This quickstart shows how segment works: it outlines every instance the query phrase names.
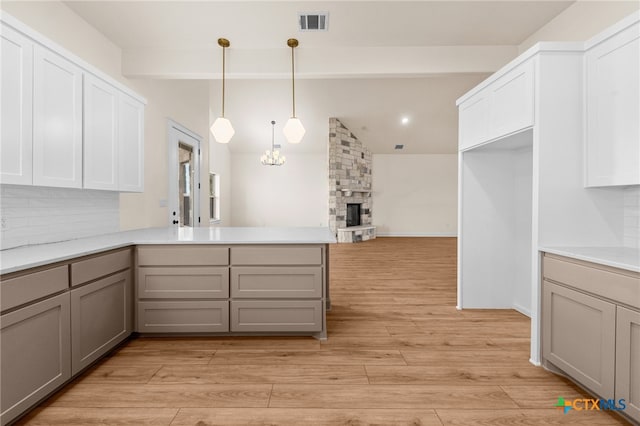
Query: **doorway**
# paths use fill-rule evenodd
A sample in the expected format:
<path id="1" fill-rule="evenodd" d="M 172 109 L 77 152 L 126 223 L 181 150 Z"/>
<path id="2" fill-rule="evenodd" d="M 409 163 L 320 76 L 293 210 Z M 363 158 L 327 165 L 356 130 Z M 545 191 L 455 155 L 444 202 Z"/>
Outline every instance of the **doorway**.
<path id="1" fill-rule="evenodd" d="M 199 211 L 200 201 L 200 147 L 201 137 L 188 129 L 169 119 L 168 129 L 169 149 L 169 223 L 174 226 L 185 227 L 199 226 L 201 220 Z"/>

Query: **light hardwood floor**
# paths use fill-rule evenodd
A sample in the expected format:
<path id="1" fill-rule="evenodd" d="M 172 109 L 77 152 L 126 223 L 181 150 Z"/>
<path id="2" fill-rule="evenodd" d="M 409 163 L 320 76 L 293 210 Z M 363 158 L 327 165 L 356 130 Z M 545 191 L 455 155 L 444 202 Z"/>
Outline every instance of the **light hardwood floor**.
<path id="1" fill-rule="evenodd" d="M 452 238 L 380 238 L 366 243 L 333 245 L 330 250 L 332 311 L 328 315 L 329 340 L 322 342 L 309 338 L 138 338 L 131 341 L 66 387 L 25 418 L 22 424 L 143 424 L 158 425 L 309 424 L 514 425 L 548 425 L 553 424 L 602 425 L 626 424 L 620 417 L 597 411 L 564 413 L 553 406 L 559 397 L 570 399 L 588 396 L 571 382 L 529 364 L 529 318 L 510 310 L 456 310 L 456 240 Z"/>

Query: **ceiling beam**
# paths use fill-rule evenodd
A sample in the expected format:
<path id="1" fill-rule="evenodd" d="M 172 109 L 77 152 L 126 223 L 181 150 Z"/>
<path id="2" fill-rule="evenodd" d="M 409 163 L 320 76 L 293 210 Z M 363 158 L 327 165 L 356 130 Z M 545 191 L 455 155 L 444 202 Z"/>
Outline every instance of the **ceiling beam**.
<path id="1" fill-rule="evenodd" d="M 517 46 L 434 46 L 430 47 L 368 47 L 296 48 L 296 78 L 359 78 L 404 77 L 463 73 L 493 73 L 518 55 Z M 136 78 L 185 79 L 221 79 L 221 49 L 205 48 L 201 49 L 146 49 L 124 50 L 122 57 L 122 71 L 124 76 Z M 290 78 L 290 49 L 237 49 L 229 48 L 227 52 L 226 73 L 228 78 L 248 79 Z"/>

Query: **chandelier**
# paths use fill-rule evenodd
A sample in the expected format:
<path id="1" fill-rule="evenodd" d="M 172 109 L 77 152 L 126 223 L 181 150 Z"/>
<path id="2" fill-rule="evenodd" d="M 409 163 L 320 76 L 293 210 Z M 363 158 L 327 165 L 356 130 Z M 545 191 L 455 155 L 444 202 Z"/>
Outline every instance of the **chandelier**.
<path id="1" fill-rule="evenodd" d="M 274 137 L 274 131 L 275 121 L 271 121 L 272 129 L 272 137 L 271 150 L 266 150 L 265 153 L 261 156 L 260 160 L 263 165 L 274 166 L 280 166 L 284 164 L 286 160 L 286 156 L 281 156 L 279 151 L 275 150 Z"/>

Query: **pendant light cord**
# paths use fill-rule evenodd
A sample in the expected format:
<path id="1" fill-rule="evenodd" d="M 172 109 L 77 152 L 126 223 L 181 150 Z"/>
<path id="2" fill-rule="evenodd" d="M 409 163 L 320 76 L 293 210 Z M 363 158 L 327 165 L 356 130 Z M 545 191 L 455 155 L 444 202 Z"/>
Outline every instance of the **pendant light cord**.
<path id="1" fill-rule="evenodd" d="M 226 47 L 223 46 L 222 63 L 223 72 L 222 73 L 222 116 L 224 119 L 225 113 L 225 62 L 225 53 Z"/>
<path id="2" fill-rule="evenodd" d="M 295 82 L 294 61 L 294 51 L 295 47 L 293 45 L 291 48 L 291 58 L 292 80 L 292 117 L 294 118 L 296 117 L 295 108 Z"/>

